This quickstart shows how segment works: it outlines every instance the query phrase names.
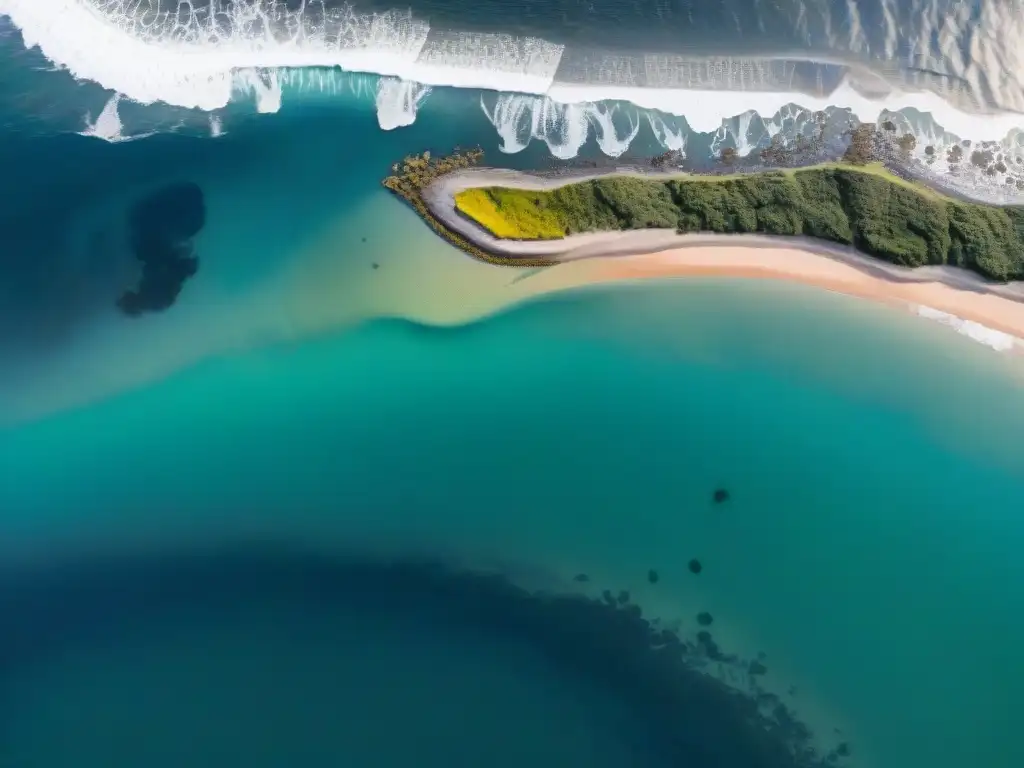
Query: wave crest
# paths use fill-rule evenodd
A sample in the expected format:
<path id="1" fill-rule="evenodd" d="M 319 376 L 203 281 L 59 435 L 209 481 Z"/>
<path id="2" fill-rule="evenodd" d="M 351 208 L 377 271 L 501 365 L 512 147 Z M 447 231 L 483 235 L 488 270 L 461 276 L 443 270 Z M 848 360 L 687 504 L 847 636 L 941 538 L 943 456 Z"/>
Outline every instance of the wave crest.
<path id="1" fill-rule="evenodd" d="M 1024 110 L 1024 88 L 1013 73 L 1024 70 L 1024 54 L 1004 40 L 1021 28 L 1019 3 L 986 3 L 975 17 L 964 17 L 964 10 L 942 14 L 943 0 L 917 0 L 913 4 L 925 20 L 912 28 L 901 21 L 910 11 L 891 7 L 877 30 L 864 21 L 865 10 L 848 3 L 843 20 L 818 3 L 801 13 L 802 35 L 815 44 L 805 52 L 756 56 L 634 55 L 564 46 L 536 37 L 434 28 L 411 11 L 357 12 L 352 6 L 305 0 L 294 10 L 278 0 L 196 3 L 170 1 L 169 10 L 156 0 L 0 0 L 0 14 L 7 14 L 21 30 L 27 45 L 38 45 L 46 57 L 81 79 L 92 80 L 142 105 L 158 102 L 210 111 L 225 107 L 235 93 L 254 93 L 262 111 L 278 105 L 272 82 L 259 83 L 269 69 L 318 67 L 379 74 L 426 85 L 468 87 L 546 97 L 562 105 L 624 100 L 645 108 L 686 117 L 695 130 L 715 131 L 721 116 L 751 110 L 766 116 L 795 100 L 814 110 L 832 106 L 849 108 L 862 120 L 873 122 L 883 107 L 933 112 L 944 125 L 962 135 L 997 140 L 1024 121 L 1018 114 L 992 113 L 993 108 Z M 945 41 L 940 51 L 928 40 Z"/>

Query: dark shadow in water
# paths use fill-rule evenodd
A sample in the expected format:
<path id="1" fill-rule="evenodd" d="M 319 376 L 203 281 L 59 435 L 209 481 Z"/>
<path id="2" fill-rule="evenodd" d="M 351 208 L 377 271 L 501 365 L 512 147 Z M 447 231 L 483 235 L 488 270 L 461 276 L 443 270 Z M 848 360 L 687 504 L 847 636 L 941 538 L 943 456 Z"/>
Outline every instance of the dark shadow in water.
<path id="1" fill-rule="evenodd" d="M 534 647 L 572 678 L 605 688 L 644 723 L 649 732 L 634 735 L 670 765 L 691 768 L 821 768 L 838 764 L 850 749 L 843 743 L 824 756 L 811 747 L 811 733 L 777 697 L 760 689 L 753 678 L 765 668 L 760 661 L 747 662 L 723 653 L 705 629 L 691 642 L 645 618 L 626 592 L 606 590 L 601 598 L 533 592 L 517 587 L 501 575 L 470 572 L 427 560 L 387 560 L 319 555 L 276 545 L 86 561 L 64 567 L 0 576 L 0 613 L 5 623 L 0 638 L 0 672 L 32 659 L 43 660 L 69 646 L 114 640 L 133 624 L 163 617 L 183 608 L 209 610 L 217 617 L 217 608 L 260 597 L 294 599 L 312 610 L 361 612 L 372 609 L 424 617 L 455 632 L 462 630 L 490 633 Z M 742 692 L 705 672 L 713 664 L 755 669 Z"/>
<path id="2" fill-rule="evenodd" d="M 137 316 L 145 312 L 162 311 L 173 305 L 181 291 L 185 281 L 197 273 L 198 259 L 194 254 L 192 239 L 205 226 L 206 214 L 203 192 L 196 183 L 187 182 L 168 185 L 143 198 L 133 205 L 128 215 L 129 242 L 133 253 L 142 265 L 141 278 L 136 288 L 125 291 L 117 302 L 119 308 L 128 316 Z"/>

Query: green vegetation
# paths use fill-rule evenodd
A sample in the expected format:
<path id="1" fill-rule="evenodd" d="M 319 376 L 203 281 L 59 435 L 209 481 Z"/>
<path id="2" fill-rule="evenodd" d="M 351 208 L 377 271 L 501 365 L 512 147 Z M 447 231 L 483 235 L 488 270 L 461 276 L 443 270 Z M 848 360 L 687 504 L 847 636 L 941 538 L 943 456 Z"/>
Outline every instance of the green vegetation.
<path id="1" fill-rule="evenodd" d="M 429 152 L 407 156 L 403 161 L 392 166 L 392 174 L 384 179 L 382 185 L 403 199 L 442 237 L 474 258 L 496 264 L 522 266 L 547 266 L 555 262 L 549 259 L 529 258 L 510 258 L 488 253 L 448 228 L 434 217 L 423 198 L 423 190 L 439 177 L 477 164 L 483 159 L 483 151 L 478 149 L 464 151 L 456 150 L 451 155 L 434 159 Z M 483 214 L 486 221 L 486 211 L 478 208 L 474 212 Z M 492 221 L 496 225 L 501 228 L 500 222 Z"/>
<path id="2" fill-rule="evenodd" d="M 682 232 L 754 233 L 808 236 L 850 246 L 891 263 L 910 267 L 947 264 L 967 268 L 996 281 L 1024 279 L 1024 208 L 988 206 L 955 200 L 891 175 L 879 167 L 832 164 L 805 169 L 720 177 L 636 178 L 613 176 L 575 183 L 547 191 L 488 188 L 467 189 L 455 196 L 458 209 L 499 238 L 550 239 L 586 231 L 669 228 Z"/>

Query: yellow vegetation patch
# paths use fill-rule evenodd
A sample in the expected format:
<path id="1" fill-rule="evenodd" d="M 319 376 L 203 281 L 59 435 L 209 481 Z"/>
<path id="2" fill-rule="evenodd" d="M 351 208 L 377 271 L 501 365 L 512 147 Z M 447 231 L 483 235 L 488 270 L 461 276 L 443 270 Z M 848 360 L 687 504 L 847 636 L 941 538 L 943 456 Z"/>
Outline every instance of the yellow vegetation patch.
<path id="1" fill-rule="evenodd" d="M 455 198 L 456 209 L 497 237 L 506 239 L 535 240 L 559 239 L 565 237 L 565 230 L 557 215 L 546 207 L 546 193 L 498 188 L 471 188 L 456 193 Z"/>

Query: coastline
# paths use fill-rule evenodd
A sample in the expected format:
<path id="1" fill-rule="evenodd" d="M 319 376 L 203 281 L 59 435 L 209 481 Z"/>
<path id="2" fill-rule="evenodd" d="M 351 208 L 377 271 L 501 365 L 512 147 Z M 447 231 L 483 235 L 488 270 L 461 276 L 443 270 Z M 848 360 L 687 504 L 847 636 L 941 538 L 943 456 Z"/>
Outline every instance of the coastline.
<path id="1" fill-rule="evenodd" d="M 614 175 L 641 178 L 686 177 L 676 171 L 644 171 L 633 168 L 538 176 L 517 171 L 488 168 L 467 168 L 436 178 L 422 190 L 422 199 L 433 216 L 442 224 L 479 248 L 512 261 L 550 260 L 551 266 L 542 271 L 558 273 L 570 282 L 582 284 L 617 280 L 705 276 L 784 280 L 904 308 L 918 315 L 947 324 L 959 332 L 1000 351 L 1024 350 L 1024 282 L 1002 284 L 991 282 L 967 269 L 948 266 L 904 267 L 862 254 L 854 249 L 813 238 L 753 234 L 679 233 L 664 229 L 625 230 L 577 234 L 555 240 L 514 241 L 495 237 L 456 210 L 455 194 L 470 187 L 499 186 L 521 189 L 550 190 L 566 184 Z"/>
<path id="2" fill-rule="evenodd" d="M 430 215 L 442 225 L 480 250 L 508 261 L 542 259 L 554 262 L 598 256 L 648 253 L 676 246 L 686 239 L 712 237 L 712 232 L 680 234 L 670 229 L 627 229 L 587 232 L 547 241 L 521 241 L 498 238 L 458 211 L 454 197 L 466 189 L 490 186 L 546 191 L 570 184 L 611 176 L 658 180 L 739 177 L 749 174 L 742 173 L 707 176 L 682 172 L 675 169 L 649 171 L 632 166 L 546 175 L 540 175 L 501 168 L 465 168 L 436 176 L 420 190 L 420 198 Z M 816 251 L 859 254 L 854 250 L 810 238 L 785 238 L 786 242 L 812 243 Z M 747 236 L 743 234 L 724 234 L 723 238 L 757 238 L 777 245 L 778 236 Z M 825 163 L 805 168 L 771 169 L 781 172 L 806 170 L 840 164 Z M 899 183 L 912 187 L 930 188 L 922 182 L 913 182 L 901 179 Z M 932 190 L 935 196 L 943 196 L 940 190 Z M 880 260 L 866 258 L 870 263 Z"/>

